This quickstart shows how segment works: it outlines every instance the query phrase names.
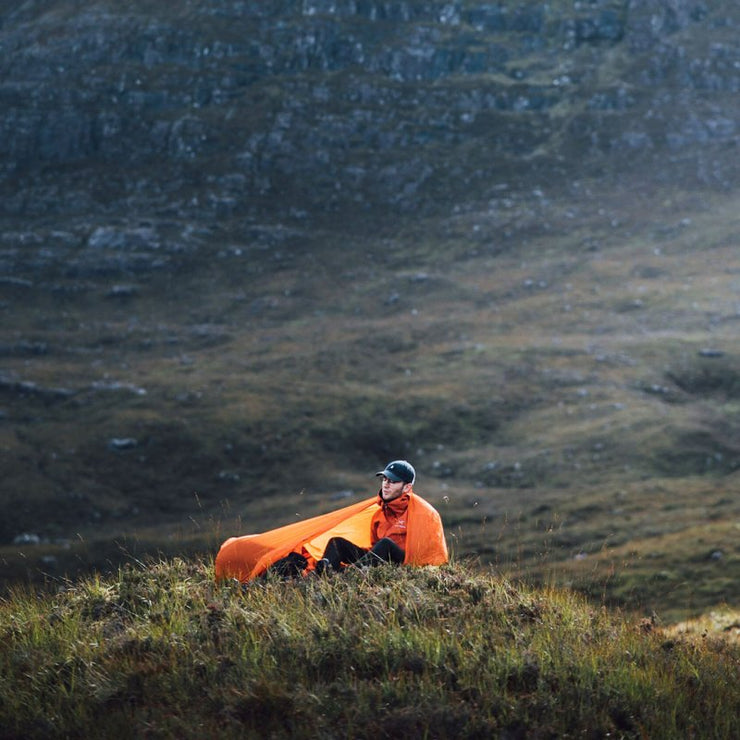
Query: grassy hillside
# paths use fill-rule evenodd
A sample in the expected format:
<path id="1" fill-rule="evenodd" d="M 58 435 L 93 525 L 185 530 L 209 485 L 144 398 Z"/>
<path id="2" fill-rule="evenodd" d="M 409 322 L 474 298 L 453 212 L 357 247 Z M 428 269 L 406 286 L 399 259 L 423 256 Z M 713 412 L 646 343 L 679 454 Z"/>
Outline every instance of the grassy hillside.
<path id="1" fill-rule="evenodd" d="M 2 526 L 6 543 L 23 532 L 38 535 L 40 544 L 18 542 L 2 547 L 4 576 L 53 579 L 91 566 L 112 567 L 132 555 L 213 551 L 226 536 L 266 528 L 335 507 L 348 497 L 372 494 L 375 470 L 394 457 L 408 456 L 419 469 L 419 490 L 441 510 L 453 550 L 546 583 L 570 583 L 612 603 L 680 618 L 725 602 L 737 604 L 740 560 L 737 543 L 740 367 L 735 341 L 738 306 L 737 200 L 733 197 L 695 198 L 676 189 L 655 212 L 641 213 L 640 193 L 617 206 L 602 195 L 587 192 L 579 201 L 556 193 L 509 199 L 450 219 L 416 221 L 390 237 L 355 237 L 344 247 L 315 235 L 305 244 L 296 236 L 264 255 L 229 250 L 193 265 L 193 272 L 142 275 L 124 288 L 95 286 L 59 299 L 51 273 L 33 287 L 12 286 L 18 297 L 6 306 L 3 446 L 7 509 Z"/>
<path id="2" fill-rule="evenodd" d="M 81 572 L 109 571 L 144 555 L 212 554 L 226 536 L 263 530 L 373 493 L 373 473 L 393 457 L 409 457 L 419 470 L 419 489 L 442 513 L 452 551 L 534 584 L 572 586 L 602 604 L 674 621 L 740 602 L 739 498 L 738 224 L 735 5 L 680 2 L 502 3 L 217 3 L 193 0 L 175 5 L 99 1 L 7 4 L 0 19 L 0 400 L 0 582 L 57 585 Z"/>
<path id="3" fill-rule="evenodd" d="M 289 583 L 267 581 L 245 588 L 214 585 L 210 562 L 174 560 L 144 567 L 128 566 L 109 578 L 86 578 L 42 599 L 21 590 L 0 602 L 0 736 L 5 738 L 80 737 L 201 737 L 442 738 L 695 737 L 729 740 L 740 733 L 738 614 L 717 615 L 728 629 L 704 627 L 694 638 L 688 628 L 670 634 L 652 620 L 635 621 L 591 605 L 569 591 L 531 589 L 503 578 L 486 576 L 461 563 L 436 569 L 381 568 Z"/>

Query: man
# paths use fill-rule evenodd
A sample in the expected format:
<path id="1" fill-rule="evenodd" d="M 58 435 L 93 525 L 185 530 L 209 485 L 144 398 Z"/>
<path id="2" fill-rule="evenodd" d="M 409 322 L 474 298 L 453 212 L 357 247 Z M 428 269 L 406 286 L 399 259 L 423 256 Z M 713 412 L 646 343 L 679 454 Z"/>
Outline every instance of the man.
<path id="1" fill-rule="evenodd" d="M 330 569 L 336 571 L 340 570 L 343 564 L 355 564 L 360 567 L 368 565 L 378 565 L 382 563 L 403 563 L 405 558 L 408 507 L 416 475 L 413 466 L 405 460 L 396 460 L 388 464 L 385 469 L 375 474 L 383 478 L 378 497 L 379 508 L 375 513 L 371 521 L 371 549 L 363 548 L 342 537 L 334 537 L 328 542 L 322 558 L 316 563 L 316 571 L 319 575 Z"/>
<path id="2" fill-rule="evenodd" d="M 412 490 L 416 478 L 413 466 L 405 460 L 395 460 L 375 474 L 383 479 L 378 495 L 331 512 L 281 526 L 267 532 L 231 537 L 222 544 L 215 561 L 215 574 L 217 581 L 232 578 L 244 583 L 272 572 L 285 577 L 337 570 L 351 563 L 359 564 L 400 563 L 417 566 L 438 565 L 448 562 L 448 553 L 441 519 L 435 508 Z"/>

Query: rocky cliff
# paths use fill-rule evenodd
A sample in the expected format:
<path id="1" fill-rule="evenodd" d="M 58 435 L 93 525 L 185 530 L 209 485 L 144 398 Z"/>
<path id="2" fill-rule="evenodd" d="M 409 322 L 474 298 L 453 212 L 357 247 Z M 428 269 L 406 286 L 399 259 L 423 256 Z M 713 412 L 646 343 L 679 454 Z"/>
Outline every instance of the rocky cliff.
<path id="1" fill-rule="evenodd" d="M 6 4 L 0 22 L 0 169 L 3 217 L 105 218 L 108 213 L 215 221 L 300 218 L 336 214 L 445 212 L 468 201 L 486 202 L 501 186 L 528 187 L 595 174 L 617 175 L 628 166 L 671 178 L 671 164 L 696 184 L 725 187 L 734 182 L 734 163 L 721 152 L 738 138 L 734 97 L 740 85 L 736 36 L 739 12 L 729 3 L 711 4 L 693 0 L 595 0 L 579 2 L 481 2 L 334 0 L 239 2 L 189 1 L 170 6 L 135 0 L 124 5 L 101 1 Z"/>

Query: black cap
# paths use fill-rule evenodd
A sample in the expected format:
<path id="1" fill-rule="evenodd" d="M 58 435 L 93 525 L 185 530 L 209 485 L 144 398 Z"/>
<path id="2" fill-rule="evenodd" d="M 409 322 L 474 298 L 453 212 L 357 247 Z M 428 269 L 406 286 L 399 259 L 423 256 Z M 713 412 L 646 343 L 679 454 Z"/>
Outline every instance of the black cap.
<path id="1" fill-rule="evenodd" d="M 415 470 L 411 464 L 403 459 L 389 462 L 385 469 L 377 472 L 375 476 L 384 476 L 394 482 L 414 483 L 415 477 Z"/>

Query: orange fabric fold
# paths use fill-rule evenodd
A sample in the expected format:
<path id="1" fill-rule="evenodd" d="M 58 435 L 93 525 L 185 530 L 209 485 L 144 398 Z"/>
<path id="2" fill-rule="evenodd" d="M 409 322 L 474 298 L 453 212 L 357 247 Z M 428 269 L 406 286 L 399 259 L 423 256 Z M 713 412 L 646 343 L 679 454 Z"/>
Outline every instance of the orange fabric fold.
<path id="1" fill-rule="evenodd" d="M 406 542 L 406 551 L 404 563 L 412 565 L 440 565 L 448 562 L 448 551 L 444 535 L 443 527 L 440 515 L 426 500 L 412 493 L 410 497 L 408 513 L 408 528 Z"/>
<path id="2" fill-rule="evenodd" d="M 341 536 L 362 547 L 371 547 L 370 522 L 374 513 L 380 508 L 376 496 L 331 512 L 287 525 L 262 533 L 229 538 L 222 544 L 215 561 L 216 580 L 234 578 L 244 583 L 261 574 L 274 563 L 291 552 L 306 552 L 314 559 L 320 558 L 328 540 L 335 536 Z M 416 494 L 410 493 L 405 563 L 413 565 L 439 565 L 447 562 L 448 554 L 441 519 L 437 511 L 427 502 Z"/>

